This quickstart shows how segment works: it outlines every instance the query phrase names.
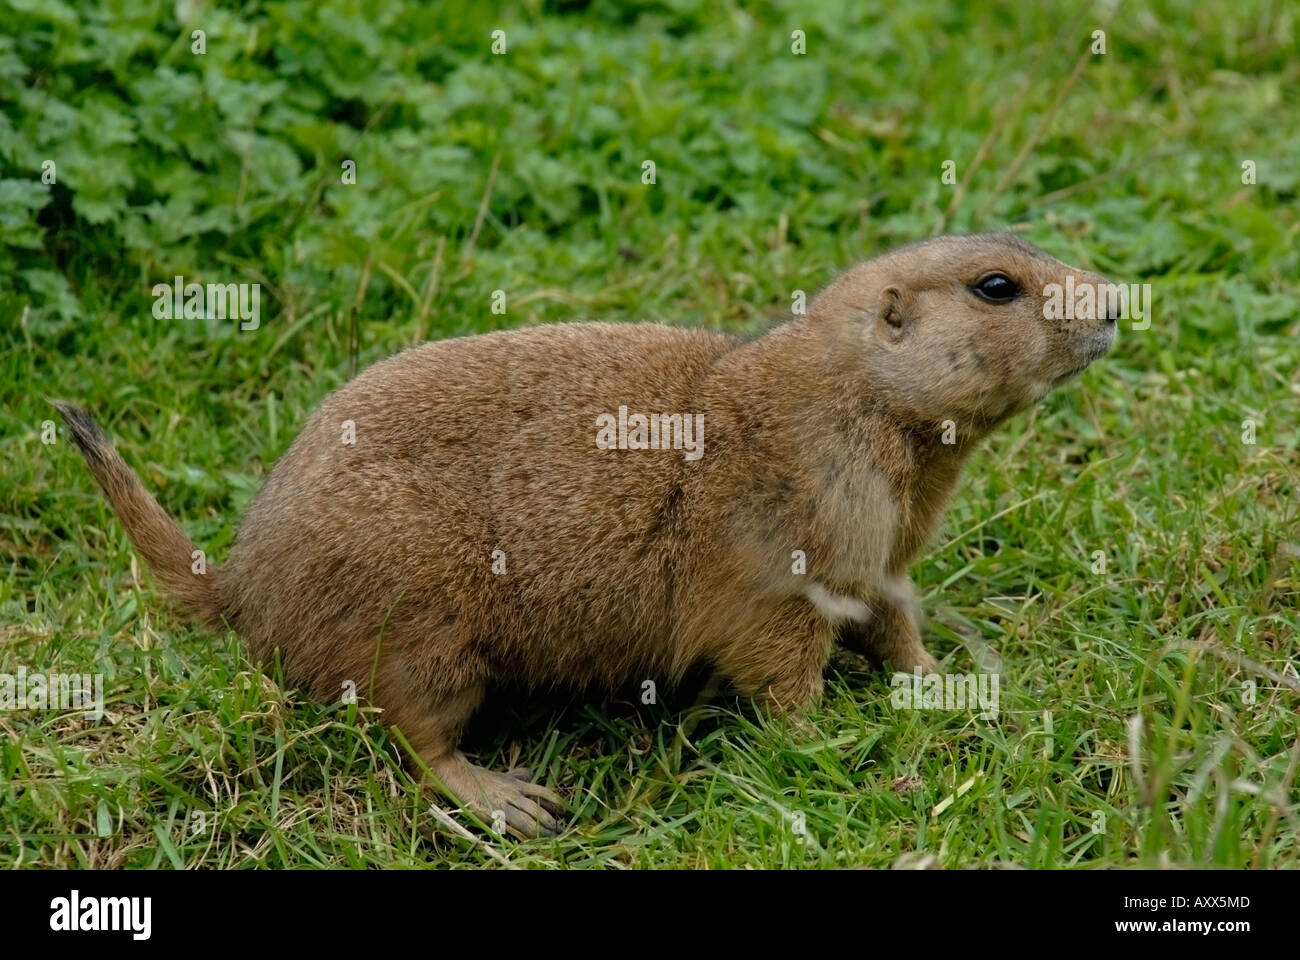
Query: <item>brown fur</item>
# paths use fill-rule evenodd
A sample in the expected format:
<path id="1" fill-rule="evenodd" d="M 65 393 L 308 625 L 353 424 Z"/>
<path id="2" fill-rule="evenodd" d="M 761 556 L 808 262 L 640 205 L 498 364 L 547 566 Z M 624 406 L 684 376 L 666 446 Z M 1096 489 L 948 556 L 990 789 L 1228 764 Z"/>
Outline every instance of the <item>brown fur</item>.
<path id="1" fill-rule="evenodd" d="M 1114 326 L 1104 321 L 1044 321 L 1042 287 L 1049 282 L 1100 282 L 1009 236 L 942 238 L 898 250 L 840 275 L 800 316 L 747 343 L 726 335 L 647 324 L 582 324 L 539 327 L 424 344 L 377 364 L 324 400 L 250 507 L 227 564 L 193 576 L 190 544 L 83 411 L 59 407 L 131 538 L 167 591 L 210 622 L 227 621 L 263 661 L 279 648 L 288 678 L 321 699 L 337 699 L 350 680 L 405 737 L 446 791 L 486 819 L 496 811 L 518 835 L 555 831 L 558 798 L 516 774 L 496 774 L 471 765 L 455 748 L 464 726 L 492 683 L 609 687 L 631 679 L 674 680 L 694 663 L 709 663 L 774 711 L 803 709 L 816 700 L 835 633 L 903 670 L 935 663 L 920 643 L 906 570 L 933 531 L 974 442 L 1110 347 Z M 704 456 L 689 462 L 680 450 L 606 450 L 596 447 L 596 418 L 623 406 L 632 412 L 704 414 Z M 993 269 L 1018 280 L 1025 293 L 1009 305 L 982 302 L 969 287 Z M 494 550 L 505 551 L 506 573 L 492 573 Z M 940 442 L 947 420 L 956 424 L 957 443 Z M 355 445 L 342 443 L 345 420 L 355 422 Z M 794 550 L 806 555 L 806 574 L 793 572 Z"/>

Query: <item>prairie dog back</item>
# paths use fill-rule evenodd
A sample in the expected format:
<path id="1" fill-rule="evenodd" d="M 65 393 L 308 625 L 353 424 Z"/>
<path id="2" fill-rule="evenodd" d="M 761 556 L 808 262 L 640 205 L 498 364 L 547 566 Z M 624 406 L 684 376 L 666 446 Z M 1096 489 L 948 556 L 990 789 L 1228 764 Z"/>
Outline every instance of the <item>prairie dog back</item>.
<path id="1" fill-rule="evenodd" d="M 729 336 L 655 325 L 582 324 L 511 331 L 421 345 L 375 365 L 324 401 L 248 509 L 235 549 L 224 569 L 226 612 L 255 649 L 267 654 L 278 644 L 290 659 L 294 651 L 283 625 L 315 622 L 335 606 L 355 607 L 356 599 L 330 593 L 339 580 L 320 568 L 322 556 L 338 553 L 332 563 L 349 565 L 362 583 L 380 580 L 398 584 L 407 604 L 447 604 L 486 590 L 499 643 L 492 655 L 528 683 L 611 683 L 663 656 L 651 641 L 667 628 L 674 547 L 657 536 L 672 518 L 686 474 L 700 468 L 679 448 L 622 451 L 597 447 L 598 417 L 641 414 L 700 416 L 706 433 L 691 440 L 707 449 L 709 416 L 698 407 L 697 387 L 717 357 L 736 344 Z M 335 689 L 330 675 L 317 695 Z M 503 623 L 505 610 L 518 610 L 518 617 Z M 297 589 L 281 589 L 287 573 Z M 378 619 L 364 634 L 374 637 Z"/>

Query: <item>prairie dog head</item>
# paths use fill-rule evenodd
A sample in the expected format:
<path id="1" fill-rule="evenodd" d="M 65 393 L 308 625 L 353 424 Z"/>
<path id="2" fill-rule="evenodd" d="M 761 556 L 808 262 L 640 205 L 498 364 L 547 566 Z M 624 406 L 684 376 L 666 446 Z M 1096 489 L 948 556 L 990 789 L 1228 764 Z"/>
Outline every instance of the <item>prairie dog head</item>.
<path id="1" fill-rule="evenodd" d="M 962 237 L 941 237 L 902 248 L 849 270 L 824 290 L 812 303 L 809 316 L 840 325 L 836 341 L 860 356 L 864 385 L 907 419 L 923 425 L 953 420 L 963 434 L 969 426 L 981 432 L 1032 404 L 1111 349 L 1121 308 L 1111 285 L 1099 275 L 1068 266 L 1010 234 L 991 234 Z M 1072 319 L 1061 318 L 1062 311 L 1048 308 L 1054 294 L 1059 305 L 1062 291 L 1082 291 L 1092 286 L 1091 309 L 1071 311 Z"/>

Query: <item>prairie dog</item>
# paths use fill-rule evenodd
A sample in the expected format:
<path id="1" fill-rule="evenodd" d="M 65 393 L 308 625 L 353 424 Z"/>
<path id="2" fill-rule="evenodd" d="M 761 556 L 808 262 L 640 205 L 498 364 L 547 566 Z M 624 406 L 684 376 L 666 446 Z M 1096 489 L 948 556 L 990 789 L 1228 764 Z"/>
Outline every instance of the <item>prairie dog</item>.
<path id="1" fill-rule="evenodd" d="M 522 772 L 496 773 L 471 764 L 457 748 L 462 730 L 492 683 L 606 688 L 641 677 L 672 681 L 694 663 L 709 663 L 772 712 L 799 711 L 815 702 L 836 631 L 857 647 L 901 669 L 934 667 L 915 625 L 907 568 L 929 536 L 975 442 L 1104 354 L 1115 340 L 1116 318 L 1045 320 L 1048 284 L 1105 284 L 1008 234 L 938 238 L 896 250 L 842 273 L 808 308 L 756 339 L 649 324 L 554 324 L 424 344 L 376 364 L 324 400 L 252 501 L 226 564 L 192 573 L 193 543 L 167 515 L 84 410 L 57 404 L 91 470 L 162 587 L 199 619 L 236 629 L 254 657 L 266 661 L 279 648 L 288 680 L 323 700 L 338 699 L 349 680 L 400 731 L 442 790 L 480 817 L 523 837 L 558 831 L 561 800 Z"/>

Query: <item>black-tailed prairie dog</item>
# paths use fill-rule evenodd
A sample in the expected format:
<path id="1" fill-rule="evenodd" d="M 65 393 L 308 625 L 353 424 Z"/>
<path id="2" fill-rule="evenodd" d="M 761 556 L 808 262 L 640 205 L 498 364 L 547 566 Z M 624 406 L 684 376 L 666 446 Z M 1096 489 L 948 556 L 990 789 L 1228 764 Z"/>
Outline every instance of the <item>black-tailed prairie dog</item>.
<path id="1" fill-rule="evenodd" d="M 1009 235 L 937 238 L 888 253 L 841 274 L 798 315 L 754 339 L 645 323 L 553 325 L 426 343 L 377 364 L 325 399 L 252 502 L 227 562 L 195 574 L 194 545 L 154 499 L 85 412 L 59 404 L 72 436 L 157 580 L 183 607 L 215 626 L 229 625 L 263 663 L 279 648 L 288 680 L 324 700 L 337 700 L 351 683 L 416 750 L 440 788 L 480 817 L 526 836 L 558 830 L 559 798 L 519 773 L 496 773 L 471 764 L 457 748 L 463 728 L 492 684 L 605 688 L 641 678 L 670 682 L 695 663 L 708 663 L 771 711 L 799 711 L 817 700 L 833 640 L 838 635 L 898 669 L 934 666 L 916 629 L 908 567 L 928 538 L 976 440 L 1108 351 L 1115 338 L 1115 313 L 1094 319 L 1046 319 L 1045 292 L 1051 284 L 1105 284 Z"/>

